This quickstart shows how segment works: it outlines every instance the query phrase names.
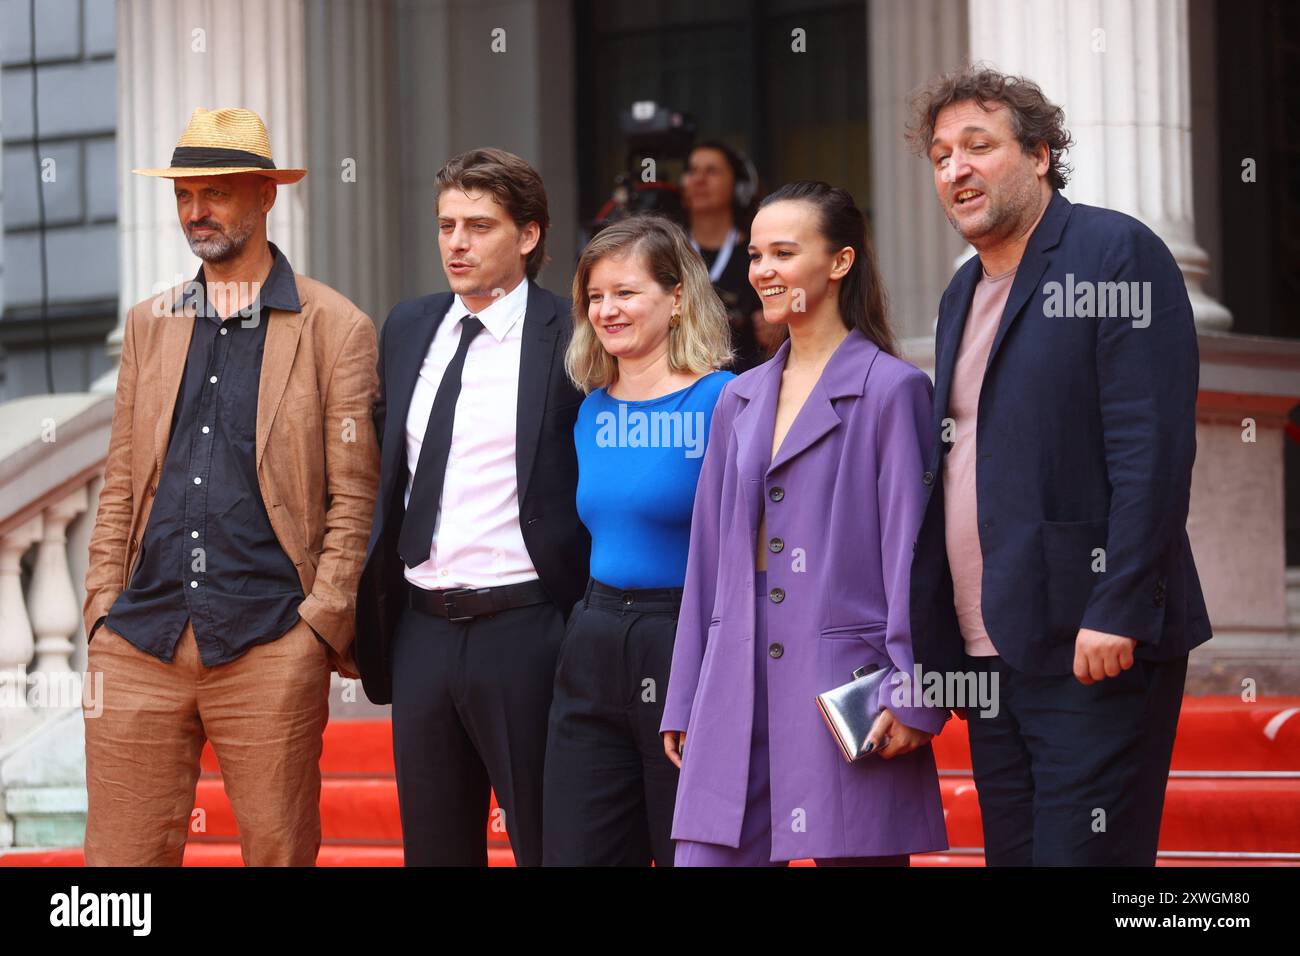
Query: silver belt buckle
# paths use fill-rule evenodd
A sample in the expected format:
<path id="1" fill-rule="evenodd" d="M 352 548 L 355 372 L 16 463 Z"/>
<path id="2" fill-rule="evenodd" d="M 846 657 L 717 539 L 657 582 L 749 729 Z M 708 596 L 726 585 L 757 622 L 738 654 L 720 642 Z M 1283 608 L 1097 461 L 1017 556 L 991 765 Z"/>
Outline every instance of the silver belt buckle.
<path id="1" fill-rule="evenodd" d="M 447 591 L 443 593 L 444 606 L 447 612 L 447 618 L 449 622 L 455 623 L 473 620 L 473 615 L 454 616 L 454 597 L 458 595 L 471 594 L 475 593 L 481 589 L 471 588 L 461 588 Z"/>

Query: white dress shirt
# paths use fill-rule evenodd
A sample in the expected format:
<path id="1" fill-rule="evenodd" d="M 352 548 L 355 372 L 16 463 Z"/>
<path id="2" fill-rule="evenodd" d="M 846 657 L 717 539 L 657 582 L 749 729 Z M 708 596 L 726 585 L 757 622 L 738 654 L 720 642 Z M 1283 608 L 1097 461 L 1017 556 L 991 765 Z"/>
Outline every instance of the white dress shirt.
<path id="1" fill-rule="evenodd" d="M 466 354 L 441 499 L 429 558 L 417 567 L 405 569 L 405 578 L 416 586 L 431 590 L 464 587 L 493 587 L 537 579 L 520 528 L 516 462 L 516 419 L 521 350 L 529 283 L 526 278 L 477 315 L 485 327 L 472 341 Z M 419 372 L 405 423 L 408 467 L 405 502 L 409 504 L 414 474 L 437 389 L 460 343 L 462 317 L 472 313 L 457 294 L 434 336 Z"/>

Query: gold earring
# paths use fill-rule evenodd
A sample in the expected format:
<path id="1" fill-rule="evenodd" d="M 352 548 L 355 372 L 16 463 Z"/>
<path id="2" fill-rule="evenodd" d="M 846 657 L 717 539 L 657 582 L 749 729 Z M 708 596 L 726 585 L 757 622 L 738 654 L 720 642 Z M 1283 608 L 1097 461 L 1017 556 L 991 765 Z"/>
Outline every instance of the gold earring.
<path id="1" fill-rule="evenodd" d="M 670 329 L 677 329 L 680 323 L 680 315 L 677 313 L 673 313 L 670 318 Z"/>

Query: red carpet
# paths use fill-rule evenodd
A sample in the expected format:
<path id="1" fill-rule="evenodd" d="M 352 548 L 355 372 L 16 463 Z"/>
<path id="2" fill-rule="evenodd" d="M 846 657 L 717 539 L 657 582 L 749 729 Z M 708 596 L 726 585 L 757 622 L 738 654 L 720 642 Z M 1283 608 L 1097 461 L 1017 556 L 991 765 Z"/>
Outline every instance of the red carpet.
<path id="1" fill-rule="evenodd" d="M 1175 748 L 1160 841 L 1161 865 L 1300 865 L 1300 697 L 1271 698 L 1247 705 L 1234 697 L 1204 697 L 1185 700 Z M 322 758 L 322 844 L 320 866 L 401 866 L 401 834 L 392 761 L 390 724 L 385 721 L 335 721 L 327 727 Z M 913 856 L 914 866 L 982 866 L 979 807 L 972 779 L 965 722 L 953 719 L 935 743 L 951 852 Z M 242 866 L 233 812 L 224 792 L 217 763 L 210 747 L 205 749 L 196 805 L 205 812 L 204 832 L 192 834 L 185 856 L 186 866 Z M 80 849 L 0 853 L 0 865 L 78 866 L 83 863 Z M 491 866 L 514 865 L 505 832 L 495 832 L 491 821 L 486 835 Z"/>

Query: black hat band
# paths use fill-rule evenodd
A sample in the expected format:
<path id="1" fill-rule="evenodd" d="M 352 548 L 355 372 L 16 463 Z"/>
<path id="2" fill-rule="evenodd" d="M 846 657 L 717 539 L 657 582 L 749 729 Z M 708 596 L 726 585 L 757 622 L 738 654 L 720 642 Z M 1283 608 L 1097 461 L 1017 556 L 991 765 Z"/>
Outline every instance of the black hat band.
<path id="1" fill-rule="evenodd" d="M 251 167 L 273 170 L 276 168 L 272 160 L 252 152 L 232 148 L 212 147 L 176 147 L 173 153 L 171 164 L 173 168 L 206 168 Z"/>

